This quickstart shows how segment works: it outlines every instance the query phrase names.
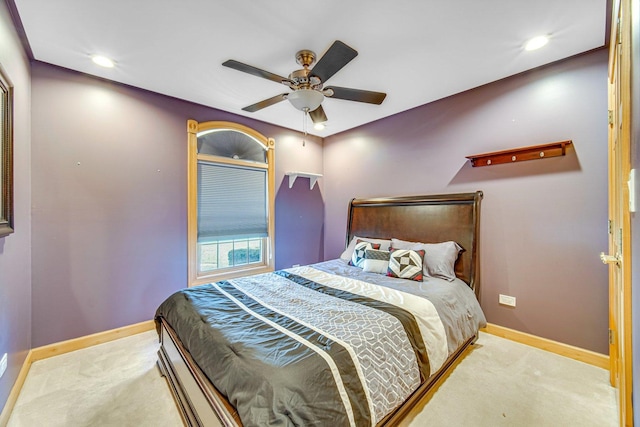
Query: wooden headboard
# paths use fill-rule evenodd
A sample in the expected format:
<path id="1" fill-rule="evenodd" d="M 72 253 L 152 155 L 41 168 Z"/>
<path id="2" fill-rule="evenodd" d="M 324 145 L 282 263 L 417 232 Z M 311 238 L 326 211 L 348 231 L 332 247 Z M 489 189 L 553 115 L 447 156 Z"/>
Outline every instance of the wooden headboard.
<path id="1" fill-rule="evenodd" d="M 365 199 L 352 199 L 349 208 L 346 242 L 349 243 L 353 236 L 386 239 L 396 238 L 403 240 L 427 243 L 435 243 L 447 241 L 456 241 L 463 249 L 455 265 L 456 275 L 470 286 L 479 297 L 478 249 L 480 202 L 484 193 L 480 191 L 473 193 L 468 193 Z"/>

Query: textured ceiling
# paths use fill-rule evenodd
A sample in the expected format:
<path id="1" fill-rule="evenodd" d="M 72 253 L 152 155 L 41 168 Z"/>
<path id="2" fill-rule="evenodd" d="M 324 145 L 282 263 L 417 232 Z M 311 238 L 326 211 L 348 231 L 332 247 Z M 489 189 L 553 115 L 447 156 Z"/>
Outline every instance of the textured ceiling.
<path id="1" fill-rule="evenodd" d="M 319 57 L 337 39 L 358 50 L 359 55 L 329 80 L 329 85 L 385 92 L 389 94 L 381 106 L 327 98 L 322 105 L 328 117 L 327 128 L 321 131 L 310 129 L 311 133 L 324 137 L 385 117 L 536 67 L 603 46 L 605 42 L 607 11 L 607 0 L 447 0 L 346 1 L 328 0 L 320 2 L 281 0 L 260 1 L 170 0 L 14 0 L 35 59 L 49 63 L 297 130 L 303 127 L 303 114 L 285 101 L 253 113 L 242 111 L 243 107 L 290 90 L 283 85 L 224 67 L 221 63 L 230 58 L 284 76 L 301 67 L 295 62 L 295 52 L 304 49 L 314 50 Z M 545 33 L 552 39 L 545 48 L 530 52 L 522 50 L 525 40 Z M 88 58 L 96 52 L 115 59 L 116 67 L 109 69 L 97 67 Z"/>

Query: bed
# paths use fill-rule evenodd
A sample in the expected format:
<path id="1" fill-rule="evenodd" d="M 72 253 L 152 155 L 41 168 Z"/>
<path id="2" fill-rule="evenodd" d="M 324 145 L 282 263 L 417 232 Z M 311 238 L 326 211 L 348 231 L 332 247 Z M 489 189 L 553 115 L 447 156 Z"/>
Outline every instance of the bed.
<path id="1" fill-rule="evenodd" d="M 481 192 L 472 193 L 351 200 L 349 204 L 345 251 L 339 259 L 186 289 L 173 294 L 157 309 L 156 320 L 161 343 L 158 363 L 187 425 L 200 426 L 283 425 L 347 425 L 390 426 L 399 424 L 477 338 L 477 331 L 486 323 L 479 304 L 478 240 Z"/>

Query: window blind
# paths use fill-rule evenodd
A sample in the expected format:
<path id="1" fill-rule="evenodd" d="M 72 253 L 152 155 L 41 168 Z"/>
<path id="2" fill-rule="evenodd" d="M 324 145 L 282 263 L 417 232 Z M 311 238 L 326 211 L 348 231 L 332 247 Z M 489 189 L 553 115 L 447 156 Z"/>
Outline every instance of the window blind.
<path id="1" fill-rule="evenodd" d="M 268 236 L 267 207 L 267 171 L 263 169 L 254 169 L 228 165 L 198 162 L 198 243 L 205 243 L 220 240 L 242 239 Z"/>

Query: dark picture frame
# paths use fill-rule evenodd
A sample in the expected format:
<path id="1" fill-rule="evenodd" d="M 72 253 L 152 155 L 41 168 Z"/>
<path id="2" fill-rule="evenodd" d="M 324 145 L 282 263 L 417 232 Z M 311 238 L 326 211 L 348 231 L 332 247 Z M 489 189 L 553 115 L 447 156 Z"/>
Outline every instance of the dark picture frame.
<path id="1" fill-rule="evenodd" d="M 0 238 L 4 237 L 14 232 L 13 199 L 13 87 L 3 67 L 0 64 L 0 190 L 1 194 L 0 199 Z"/>

